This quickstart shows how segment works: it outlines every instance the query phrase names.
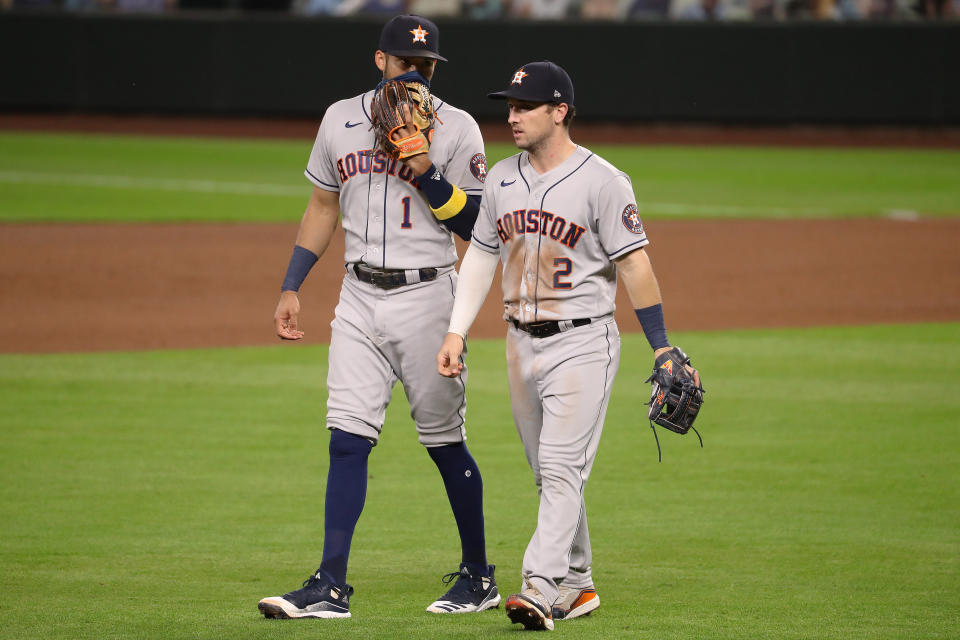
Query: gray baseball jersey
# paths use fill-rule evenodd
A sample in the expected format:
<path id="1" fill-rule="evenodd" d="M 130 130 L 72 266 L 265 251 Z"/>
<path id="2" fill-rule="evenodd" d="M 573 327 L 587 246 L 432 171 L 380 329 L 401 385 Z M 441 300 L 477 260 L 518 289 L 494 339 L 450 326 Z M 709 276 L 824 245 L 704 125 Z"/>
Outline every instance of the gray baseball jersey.
<path id="1" fill-rule="evenodd" d="M 616 293 L 616 271 L 611 261 L 647 244 L 629 177 L 598 156 L 579 146 L 564 163 L 542 176 L 533 171 L 525 151 L 497 163 L 488 176 L 478 219 L 472 234 L 473 244 L 489 252 L 500 254 L 503 270 L 504 317 L 524 323 L 582 318 L 599 318 L 613 313 Z"/>
<path id="2" fill-rule="evenodd" d="M 559 584 L 574 588 L 592 586 L 592 558 L 583 492 L 594 461 L 620 356 L 620 338 L 613 316 L 617 274 L 613 260 L 648 244 L 628 176 L 581 146 L 564 162 L 542 176 L 531 167 L 526 151 L 495 164 L 488 175 L 479 217 L 473 232 L 472 246 L 500 255 L 503 268 L 504 318 L 525 324 L 546 321 L 565 321 L 589 318 L 590 324 L 575 326 L 569 322 L 560 322 L 564 331 L 548 337 L 536 337 L 510 324 L 506 343 L 509 385 L 515 423 L 541 494 L 537 528 L 524 554 L 522 573 L 550 601 L 556 600 Z"/>
<path id="3" fill-rule="evenodd" d="M 334 103 L 325 112 L 305 173 L 306 177 L 319 188 L 339 192 L 346 244 L 345 259 L 346 263 L 364 263 L 381 268 L 398 269 L 453 266 L 458 258 L 451 232 L 437 221 L 414 181 L 414 174 L 403 163 L 389 158 L 375 148 L 375 139 L 369 114 L 374 91 Z M 486 162 L 481 134 L 475 121 L 469 114 L 433 96 L 437 117 L 429 158 L 450 183 L 458 186 L 468 195 L 481 195 L 486 170 Z"/>
<path id="4" fill-rule="evenodd" d="M 348 265 L 332 328 L 328 378 L 327 428 L 337 428 L 377 442 L 394 384 L 401 380 L 423 445 L 443 445 L 464 440 L 466 368 L 459 380 L 437 376 L 434 355 L 440 348 L 450 316 L 456 283 L 456 248 L 450 231 L 438 222 L 414 181 L 414 174 L 405 165 L 377 151 L 369 113 L 373 91 L 330 105 L 324 116 L 304 175 L 320 189 L 338 192 L 345 237 L 345 261 Z M 486 170 L 483 142 L 478 126 L 469 114 L 433 97 L 438 118 L 428 156 L 449 181 L 469 194 L 480 195 Z M 386 290 L 358 280 L 351 267 L 355 262 L 386 269 L 440 268 L 438 279 Z"/>

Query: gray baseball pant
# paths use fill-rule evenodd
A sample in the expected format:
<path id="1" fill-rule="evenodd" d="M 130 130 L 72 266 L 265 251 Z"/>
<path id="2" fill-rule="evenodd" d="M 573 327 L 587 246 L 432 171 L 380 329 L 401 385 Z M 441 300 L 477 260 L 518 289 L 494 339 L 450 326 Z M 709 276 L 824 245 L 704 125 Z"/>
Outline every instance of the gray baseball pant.
<path id="1" fill-rule="evenodd" d="M 544 338 L 535 338 L 511 325 L 506 345 L 510 391 L 515 423 L 536 481 L 540 497 L 537 527 L 523 557 L 522 575 L 551 602 L 557 600 L 559 583 L 572 587 L 590 587 L 592 555 L 587 524 L 584 492 L 595 458 L 614 380 L 619 366 L 620 338 L 616 324 L 610 318 Z"/>

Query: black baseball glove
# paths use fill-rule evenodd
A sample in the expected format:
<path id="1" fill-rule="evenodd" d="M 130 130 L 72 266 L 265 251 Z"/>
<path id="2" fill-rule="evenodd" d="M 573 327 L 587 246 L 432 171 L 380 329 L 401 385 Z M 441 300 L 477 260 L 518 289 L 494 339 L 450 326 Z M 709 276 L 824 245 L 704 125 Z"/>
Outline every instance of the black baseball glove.
<path id="1" fill-rule="evenodd" d="M 690 358 L 678 347 L 673 347 L 656 358 L 652 374 L 645 382 L 652 382 L 652 390 L 648 416 L 651 428 L 657 440 L 658 455 L 661 459 L 658 439 L 656 435 L 655 424 L 679 434 L 685 434 L 692 429 L 697 435 L 702 448 L 702 439 L 693 425 L 703 403 L 703 389 L 698 372 L 690 366 Z"/>
<path id="2" fill-rule="evenodd" d="M 375 94 L 372 103 L 372 120 L 378 147 L 390 157 L 402 160 L 418 155 L 428 153 L 432 139 L 434 123 L 436 116 L 431 95 L 427 86 L 419 82 L 394 80 L 386 82 Z M 413 133 L 399 132 L 404 126 L 412 126 L 417 130 Z"/>

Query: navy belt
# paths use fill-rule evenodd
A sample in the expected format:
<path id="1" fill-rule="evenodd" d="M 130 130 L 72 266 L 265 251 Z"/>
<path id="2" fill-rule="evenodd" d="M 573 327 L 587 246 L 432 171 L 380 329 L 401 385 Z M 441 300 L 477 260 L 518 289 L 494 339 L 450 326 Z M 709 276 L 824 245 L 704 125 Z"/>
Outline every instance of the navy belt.
<path id="1" fill-rule="evenodd" d="M 583 326 L 591 324 L 591 318 L 581 318 L 568 321 L 546 321 L 524 324 L 516 320 L 511 320 L 516 328 L 527 333 L 533 337 L 538 338 L 544 338 L 552 336 L 565 330 L 570 328 Z M 567 324 L 571 326 L 563 327 Z"/>
<path id="2" fill-rule="evenodd" d="M 391 289 L 419 282 L 428 282 L 436 279 L 440 270 L 436 268 L 424 268 L 408 270 L 398 269 L 377 269 L 364 264 L 354 263 L 353 270 L 359 280 L 384 289 Z M 407 274 L 418 275 L 419 279 L 410 278 Z"/>

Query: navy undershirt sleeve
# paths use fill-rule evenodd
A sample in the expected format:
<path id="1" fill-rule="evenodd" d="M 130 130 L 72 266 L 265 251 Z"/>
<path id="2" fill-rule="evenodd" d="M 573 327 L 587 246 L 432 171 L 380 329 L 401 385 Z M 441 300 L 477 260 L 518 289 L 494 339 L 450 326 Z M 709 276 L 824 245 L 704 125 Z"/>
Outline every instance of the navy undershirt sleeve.
<path id="1" fill-rule="evenodd" d="M 445 226 L 465 241 L 470 241 L 472 230 L 478 217 L 480 205 L 481 196 L 477 195 L 467 195 L 467 201 L 460 213 L 450 218 L 439 222 Z"/>

